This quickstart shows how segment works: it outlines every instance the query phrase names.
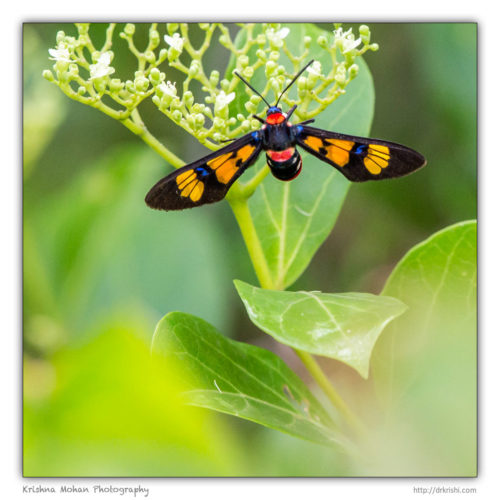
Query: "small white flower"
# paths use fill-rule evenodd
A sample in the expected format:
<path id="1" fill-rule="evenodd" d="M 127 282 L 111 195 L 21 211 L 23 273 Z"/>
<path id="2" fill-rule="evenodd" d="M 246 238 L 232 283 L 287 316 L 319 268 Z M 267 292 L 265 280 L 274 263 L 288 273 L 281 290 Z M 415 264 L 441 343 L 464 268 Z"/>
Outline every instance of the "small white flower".
<path id="1" fill-rule="evenodd" d="M 361 42 L 361 38 L 355 39 L 354 40 L 354 36 L 347 38 L 344 42 L 342 52 L 344 54 L 352 50 L 358 46 Z"/>
<path id="2" fill-rule="evenodd" d="M 69 51 L 64 45 L 60 44 L 57 49 L 49 49 L 48 51 L 51 56 L 49 59 L 57 61 L 70 62 L 71 62 L 70 55 Z"/>
<path id="3" fill-rule="evenodd" d="M 184 44 L 183 38 L 178 34 L 180 33 L 174 33 L 173 37 L 166 35 L 164 36 L 165 42 L 179 52 L 181 52 L 183 48 L 183 42 Z"/>
<path id="4" fill-rule="evenodd" d="M 290 30 L 289 28 L 285 27 L 276 32 L 275 36 L 281 39 L 284 39 L 289 34 Z"/>
<path id="5" fill-rule="evenodd" d="M 163 94 L 173 97 L 175 97 L 177 94 L 175 83 L 171 83 L 170 81 L 165 82 L 167 83 L 164 82 L 159 85 L 158 88 Z"/>
<path id="6" fill-rule="evenodd" d="M 283 39 L 289 34 L 290 30 L 285 27 L 277 31 L 273 28 L 266 29 L 266 35 L 271 45 L 277 47 L 281 47 L 283 43 Z"/>
<path id="7" fill-rule="evenodd" d="M 307 68 L 307 72 L 314 75 L 320 76 L 321 74 L 321 63 L 318 61 L 314 61 L 312 65 Z"/>
<path id="8" fill-rule="evenodd" d="M 353 32 L 352 34 L 352 29 L 347 30 L 349 31 L 344 32 L 340 26 L 338 29 L 334 31 L 335 40 L 342 53 L 345 54 L 350 51 L 357 47 L 361 42 L 361 38 L 355 39 Z"/>
<path id="9" fill-rule="evenodd" d="M 229 103 L 233 101 L 235 97 L 235 93 L 233 92 L 229 93 L 231 94 L 226 94 L 223 90 L 216 96 L 215 101 L 215 111 L 218 111 L 226 107 Z"/>
<path id="10" fill-rule="evenodd" d="M 111 52 L 105 52 L 101 54 L 96 64 L 90 65 L 90 79 L 103 78 L 101 77 L 107 76 L 114 73 L 115 69 L 109 66 L 111 62 Z"/>

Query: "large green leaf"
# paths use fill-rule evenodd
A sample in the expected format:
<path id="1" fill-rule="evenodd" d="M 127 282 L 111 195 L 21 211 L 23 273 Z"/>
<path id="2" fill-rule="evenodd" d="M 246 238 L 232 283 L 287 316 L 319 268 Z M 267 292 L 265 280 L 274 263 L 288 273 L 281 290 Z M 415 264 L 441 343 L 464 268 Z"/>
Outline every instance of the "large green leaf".
<path id="1" fill-rule="evenodd" d="M 317 292 L 304 292 L 273 291 L 254 287 L 240 281 L 236 281 L 236 286 L 251 320 L 257 326 L 280 342 L 303 351 L 333 358 L 348 364 L 366 378 L 368 374 L 369 362 L 373 347 L 378 337 L 387 324 L 406 310 L 405 305 L 397 299 L 364 293 L 346 293 L 332 294 Z"/>
<path id="2" fill-rule="evenodd" d="M 249 204 L 252 218 L 272 277 L 273 287 L 279 289 L 288 287 L 301 275 L 320 246 L 333 228 L 349 186 L 348 181 L 332 167 L 302 151 L 303 169 L 298 178 L 290 182 L 282 182 L 268 175 L 250 200 Z M 316 118 L 315 126 L 329 130 L 356 135 L 368 135 L 374 111 L 374 90 L 371 75 L 364 61 L 359 59 L 359 75 L 348 85 L 345 93 Z M 331 34 L 312 24 L 288 24 L 290 32 L 286 39 L 287 45 L 296 54 L 304 51 L 304 36 L 310 36 L 314 42 L 320 34 L 331 38 Z M 324 69 L 331 66 L 330 56 L 312 42 L 311 57 L 321 62 Z M 257 73 L 251 83 L 258 89 L 263 89 L 265 85 L 264 73 Z M 234 105 L 236 110 L 247 97 L 241 92 Z M 283 55 L 279 62 L 290 64 Z M 228 73 L 234 68 L 230 64 Z"/>
<path id="3" fill-rule="evenodd" d="M 337 445 L 341 439 L 335 435 L 332 420 L 304 384 L 277 355 L 261 348 L 228 339 L 220 334 L 212 325 L 194 316 L 174 311 L 166 315 L 158 324 L 153 341 L 153 352 L 181 361 L 186 370 L 187 383 L 192 383 L 192 389 L 187 392 L 188 403 L 241 417 L 301 438 L 324 444 Z"/>
<path id="4" fill-rule="evenodd" d="M 409 311 L 389 327 L 375 347 L 373 361 L 373 377 L 387 416 L 387 430 L 381 436 L 385 450 L 392 450 L 391 465 L 380 473 L 408 475 L 432 475 L 467 476 L 476 474 L 476 369 L 476 223 L 472 221 L 453 225 L 437 233 L 408 252 L 392 273 L 382 293 L 399 298 L 409 306 Z"/>

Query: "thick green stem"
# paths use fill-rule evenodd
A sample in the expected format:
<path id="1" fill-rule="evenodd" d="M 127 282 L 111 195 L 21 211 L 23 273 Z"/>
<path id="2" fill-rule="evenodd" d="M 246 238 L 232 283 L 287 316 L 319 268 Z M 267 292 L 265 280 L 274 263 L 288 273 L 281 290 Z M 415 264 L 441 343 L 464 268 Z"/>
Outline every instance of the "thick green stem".
<path id="1" fill-rule="evenodd" d="M 248 205 L 248 201 L 246 197 L 234 196 L 228 200 L 233 211 L 246 245 L 255 271 L 260 284 L 264 288 L 273 289 L 273 281 L 254 223 Z"/>

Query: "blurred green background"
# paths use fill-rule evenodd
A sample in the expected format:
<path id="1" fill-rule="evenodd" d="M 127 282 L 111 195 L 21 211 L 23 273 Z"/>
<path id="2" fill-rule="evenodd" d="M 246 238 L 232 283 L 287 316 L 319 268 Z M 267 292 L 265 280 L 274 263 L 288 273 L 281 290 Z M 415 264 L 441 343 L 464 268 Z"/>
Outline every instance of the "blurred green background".
<path id="1" fill-rule="evenodd" d="M 276 351 L 301 376 L 304 370 L 288 348 L 276 345 L 250 323 L 231 281 L 236 278 L 257 284 L 236 224 L 227 203 L 167 215 L 147 208 L 143 200 L 150 187 L 170 168 L 142 142 L 114 120 L 63 95 L 59 89 L 42 78 L 42 70 L 53 65 L 47 58 L 58 30 L 77 34 L 74 26 L 66 24 L 25 24 L 23 74 L 24 190 L 23 194 L 24 282 L 24 474 L 28 476 L 109 476 L 250 475 L 267 476 L 350 475 L 347 463 L 327 449 L 234 418 L 176 404 L 176 393 L 182 389 L 182 376 L 175 367 L 156 366 L 149 358 L 149 343 L 159 318 L 174 309 L 202 317 L 231 338 L 252 342 Z M 386 182 L 352 185 L 336 227 L 293 288 L 337 292 L 352 291 L 379 292 L 393 267 L 410 247 L 449 224 L 476 217 L 476 191 L 477 127 L 476 102 L 477 26 L 473 24 L 370 24 L 373 39 L 381 49 L 365 56 L 374 78 L 376 97 L 375 115 L 371 136 L 402 143 L 418 150 L 428 158 L 428 167 L 411 176 Z M 141 109 L 143 119 L 152 132 L 186 162 L 196 159 L 206 151 L 147 102 Z M 127 79 L 134 61 L 122 39 L 115 39 L 117 76 Z M 204 65 L 224 72 L 226 53 L 214 48 Z M 98 42 L 104 39 L 105 24 L 90 28 Z M 138 46 L 146 40 L 147 26 L 137 25 Z M 168 79 L 175 81 L 180 76 L 164 66 Z M 352 384 L 360 383 L 352 373 L 346 374 Z"/>

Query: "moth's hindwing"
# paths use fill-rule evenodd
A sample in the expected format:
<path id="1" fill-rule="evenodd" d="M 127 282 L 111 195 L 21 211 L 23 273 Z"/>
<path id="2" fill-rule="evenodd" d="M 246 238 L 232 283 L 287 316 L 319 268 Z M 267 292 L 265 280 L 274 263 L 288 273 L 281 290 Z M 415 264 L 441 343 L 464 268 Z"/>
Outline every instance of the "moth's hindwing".
<path id="1" fill-rule="evenodd" d="M 145 200 L 148 206 L 155 209 L 168 210 L 181 210 L 219 201 L 223 199 L 231 186 L 236 180 L 256 159 L 261 150 L 261 139 L 254 134 L 247 134 L 229 145 L 193 163 L 178 169 L 159 181 L 148 193 Z"/>
<path id="2" fill-rule="evenodd" d="M 357 182 L 398 177 L 406 175 L 426 165 L 426 159 L 419 153 L 407 147 L 398 144 L 380 140 L 340 134 L 306 126 L 301 126 L 297 141 L 300 146 L 313 155 L 337 168 L 349 180 Z"/>

